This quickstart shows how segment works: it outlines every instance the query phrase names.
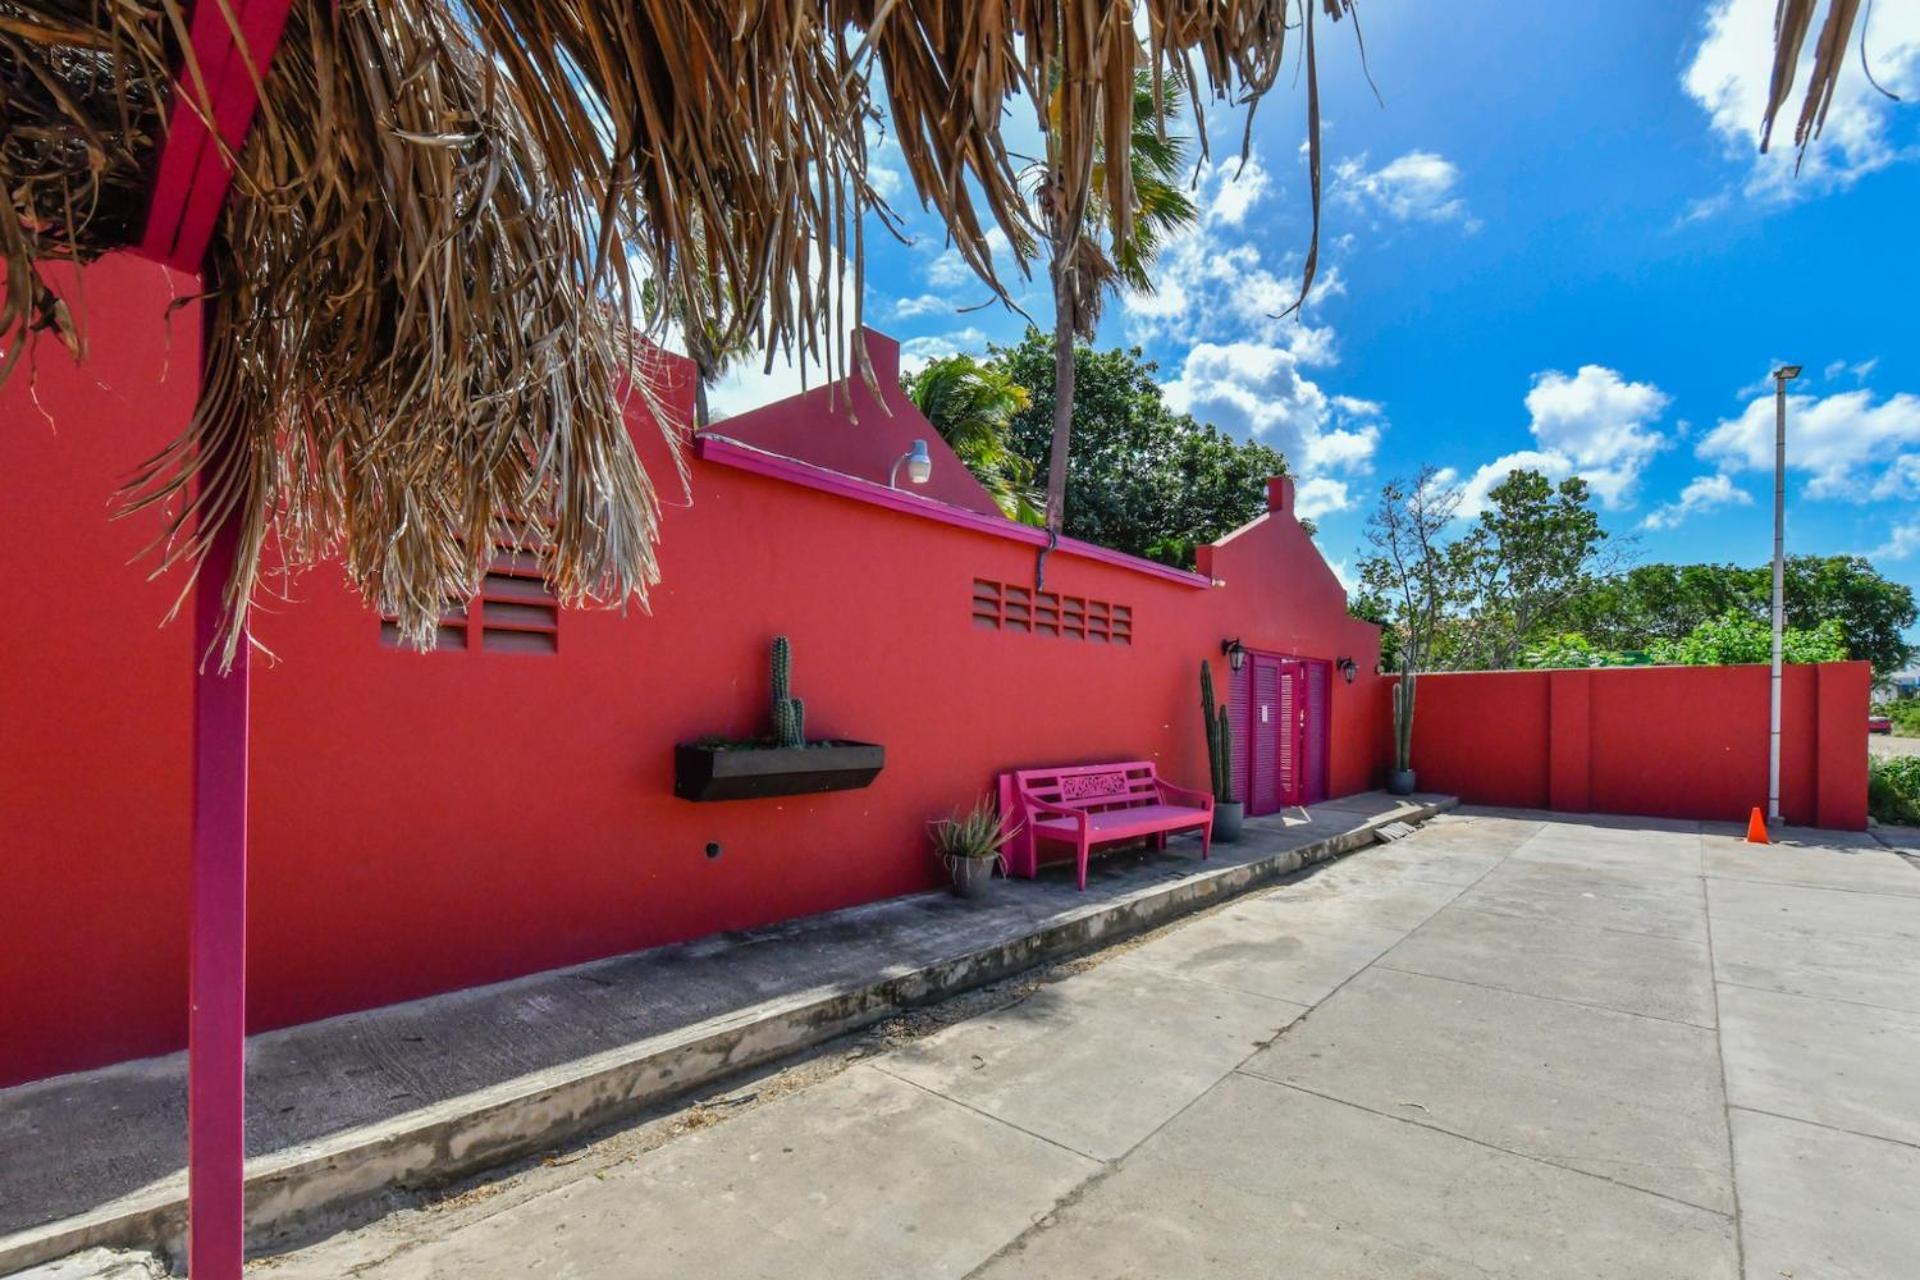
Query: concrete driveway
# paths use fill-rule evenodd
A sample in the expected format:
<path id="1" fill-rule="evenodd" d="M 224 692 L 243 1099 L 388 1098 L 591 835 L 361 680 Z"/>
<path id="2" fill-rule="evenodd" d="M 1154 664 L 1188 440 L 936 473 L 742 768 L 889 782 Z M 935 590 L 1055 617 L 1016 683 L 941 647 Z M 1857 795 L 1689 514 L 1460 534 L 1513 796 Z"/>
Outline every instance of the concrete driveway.
<path id="1" fill-rule="evenodd" d="M 1865 839 L 1756 847 L 1697 824 L 1466 811 L 1078 966 L 1018 1001 L 850 1065 L 716 1124 L 682 1124 L 678 1137 L 640 1152 L 579 1156 L 519 1175 L 511 1195 L 484 1186 L 255 1265 L 282 1277 L 412 1278 L 865 1277 L 1573 1277 L 1782 1280 L 1920 1275 L 1920 870 Z"/>

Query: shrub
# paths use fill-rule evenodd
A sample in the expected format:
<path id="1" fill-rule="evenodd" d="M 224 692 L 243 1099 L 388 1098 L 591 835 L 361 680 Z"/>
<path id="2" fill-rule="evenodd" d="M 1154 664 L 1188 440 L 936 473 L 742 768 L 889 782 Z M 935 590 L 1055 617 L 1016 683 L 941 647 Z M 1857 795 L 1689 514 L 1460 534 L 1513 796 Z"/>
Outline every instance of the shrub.
<path id="1" fill-rule="evenodd" d="M 1869 813 L 1878 822 L 1896 825 L 1920 825 L 1920 756 L 1870 759 L 1868 793 Z"/>

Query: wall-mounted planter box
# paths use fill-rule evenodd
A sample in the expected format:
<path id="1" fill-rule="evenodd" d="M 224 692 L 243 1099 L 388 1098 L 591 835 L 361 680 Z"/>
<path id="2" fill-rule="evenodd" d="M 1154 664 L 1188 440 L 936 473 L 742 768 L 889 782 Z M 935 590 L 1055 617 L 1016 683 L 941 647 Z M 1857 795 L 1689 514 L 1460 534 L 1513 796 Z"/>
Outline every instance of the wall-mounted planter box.
<path id="1" fill-rule="evenodd" d="M 819 793 L 864 788 L 877 776 L 884 764 L 884 746 L 858 742 L 826 741 L 795 748 L 763 747 L 729 747 L 682 744 L 675 747 L 675 795 L 692 801 L 721 801 Z"/>

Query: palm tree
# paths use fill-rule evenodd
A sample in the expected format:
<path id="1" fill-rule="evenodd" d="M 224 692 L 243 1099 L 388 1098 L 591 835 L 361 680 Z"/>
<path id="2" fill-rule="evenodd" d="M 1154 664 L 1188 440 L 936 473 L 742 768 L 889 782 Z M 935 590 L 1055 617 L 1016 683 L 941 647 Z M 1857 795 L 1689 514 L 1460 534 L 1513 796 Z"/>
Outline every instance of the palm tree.
<path id="1" fill-rule="evenodd" d="M 1033 488 L 1034 464 L 1012 447 L 1012 418 L 1030 404 L 1030 392 L 1014 381 L 1008 371 L 963 354 L 934 360 L 904 382 L 909 397 L 1009 518 L 1035 527 L 1045 523 L 1042 498 Z"/>
<path id="2" fill-rule="evenodd" d="M 1177 85 L 1163 84 L 1158 89 L 1145 70 L 1135 74 L 1130 106 L 1126 180 L 1120 187 L 1131 204 L 1125 218 L 1113 218 L 1105 202 L 1112 199 L 1105 146 L 1096 155 L 1081 225 L 1073 225 L 1068 203 L 1058 199 L 1045 171 L 1036 182 L 1043 217 L 1047 222 L 1055 305 L 1055 402 L 1046 496 L 1046 526 L 1057 534 L 1064 526 L 1067 467 L 1073 406 L 1075 340 L 1093 338 L 1108 290 L 1117 282 L 1142 293 L 1154 290 L 1151 268 L 1167 238 L 1196 221 L 1197 209 L 1180 184 L 1189 167 L 1189 139 L 1166 132 L 1166 124 L 1179 116 L 1185 100 Z M 1104 244 L 1095 228 L 1103 223 L 1126 230 L 1111 232 Z"/>

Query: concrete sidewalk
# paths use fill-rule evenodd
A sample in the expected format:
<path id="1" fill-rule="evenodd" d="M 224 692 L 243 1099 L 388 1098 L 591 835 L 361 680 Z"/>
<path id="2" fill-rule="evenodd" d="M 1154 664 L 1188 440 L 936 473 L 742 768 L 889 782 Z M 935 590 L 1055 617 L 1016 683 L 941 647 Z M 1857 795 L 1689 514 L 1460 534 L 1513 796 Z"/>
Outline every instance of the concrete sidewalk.
<path id="1" fill-rule="evenodd" d="M 1866 838 L 1749 847 L 1728 827 L 1484 812 L 1437 819 L 1412 835 L 1179 924 L 1036 989 L 1033 995 L 641 1151 L 596 1142 L 569 1164 L 534 1168 L 263 1263 L 282 1280 L 471 1280 L 531 1274 L 597 1278 L 1179 1277 L 1625 1277 L 1685 1280 L 1913 1276 L 1920 1244 L 1920 870 Z"/>
<path id="2" fill-rule="evenodd" d="M 249 1041 L 249 1232 L 256 1248 L 368 1196 L 432 1186 L 546 1150 L 703 1084 L 923 1003 L 1151 928 L 1326 857 L 1372 843 L 1374 829 L 1391 821 L 1424 818 L 1451 801 L 1432 796 L 1404 802 L 1375 792 L 1249 823 L 1246 839 L 1200 862 L 1196 841 L 1176 840 L 1166 854 L 1099 857 L 1085 894 L 1064 877 L 997 883 L 984 904 L 928 893 L 750 932 L 707 939 L 254 1037 Z M 0 1091 L 0 1275 L 93 1245 L 176 1246 L 184 1224 L 185 1062 L 178 1054 Z"/>

